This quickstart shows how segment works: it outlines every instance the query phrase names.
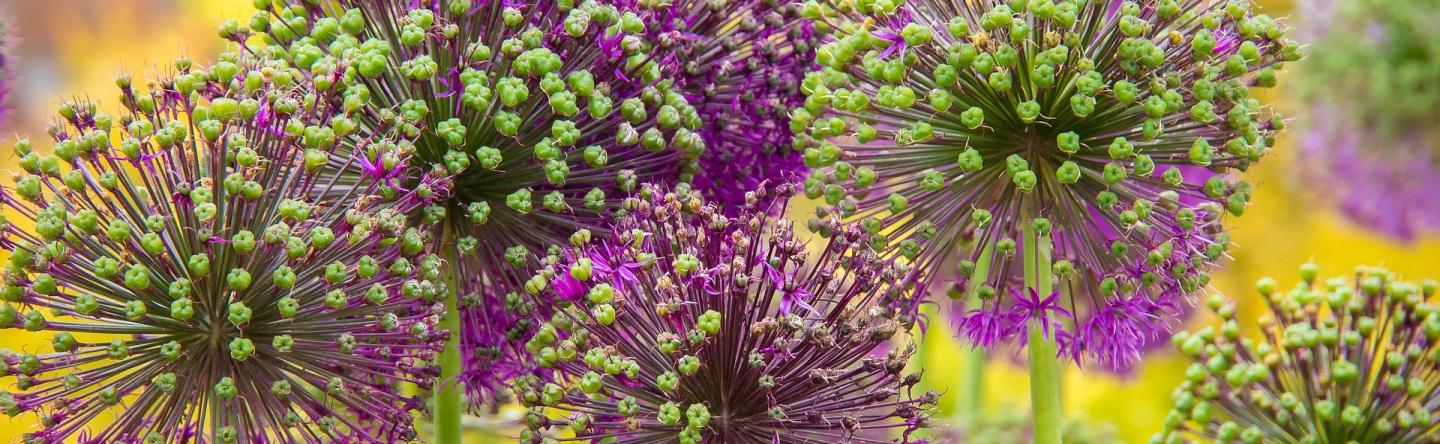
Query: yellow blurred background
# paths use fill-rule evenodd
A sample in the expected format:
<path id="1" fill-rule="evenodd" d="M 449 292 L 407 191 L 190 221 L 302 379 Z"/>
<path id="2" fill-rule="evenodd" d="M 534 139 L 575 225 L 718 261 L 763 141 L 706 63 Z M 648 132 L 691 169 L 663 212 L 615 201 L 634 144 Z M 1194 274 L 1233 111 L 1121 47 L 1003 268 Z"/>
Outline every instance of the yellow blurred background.
<path id="1" fill-rule="evenodd" d="M 85 96 L 101 100 L 102 107 L 114 112 L 114 76 L 125 72 L 138 79 L 181 56 L 207 63 L 224 47 L 214 32 L 214 26 L 226 18 L 247 18 L 251 11 L 248 0 L 0 0 L 0 9 L 11 14 L 20 40 L 14 48 L 21 80 L 10 103 L 15 112 L 6 131 L 26 136 L 47 147 L 45 132 L 56 105 L 65 98 Z M 1251 288 L 1258 277 L 1274 276 L 1289 285 L 1299 264 L 1312 259 L 1328 274 L 1345 274 L 1358 265 L 1381 264 L 1407 277 L 1440 276 L 1440 237 L 1421 238 L 1410 244 L 1397 243 L 1340 218 L 1326 203 L 1307 193 L 1307 186 L 1295 177 L 1291 137 L 1282 137 L 1271 158 L 1250 173 L 1257 192 L 1244 217 L 1231 220 L 1236 245 L 1233 261 L 1215 276 L 1210 292 L 1220 292 L 1242 301 L 1240 319 L 1253 319 L 1261 307 Z M 1067 414 L 1114 425 L 1127 442 L 1145 443 L 1169 410 L 1171 389 L 1179 382 L 1188 363 L 1168 350 L 1150 356 L 1133 374 L 1123 377 L 1071 368 L 1065 377 L 1063 396 Z M 925 345 L 926 383 L 944 392 L 958 383 L 949 379 L 963 373 L 966 348 L 951 336 L 943 316 L 937 316 Z M 998 359 L 987 366 L 984 403 L 989 409 L 1025 409 L 1028 404 L 1027 375 L 1009 359 Z M 15 442 L 23 432 L 34 429 L 32 415 L 0 420 L 0 441 Z M 38 348 L 48 343 L 47 339 L 6 329 L 0 339 L 0 346 L 13 349 Z M 1286 116 L 1297 116 L 1303 111 L 1285 95 L 1283 89 L 1269 92 L 1265 98 Z M 1277 17 L 1288 16 L 1294 4 L 1288 0 L 1260 0 L 1265 12 Z M 16 159 L 8 151 L 9 139 L 0 152 L 0 167 L 13 169 Z M 941 404 L 948 409 L 956 397 L 952 395 Z M 1189 324 L 1212 322 L 1202 316 Z M 492 436 L 478 441 L 502 442 Z"/>

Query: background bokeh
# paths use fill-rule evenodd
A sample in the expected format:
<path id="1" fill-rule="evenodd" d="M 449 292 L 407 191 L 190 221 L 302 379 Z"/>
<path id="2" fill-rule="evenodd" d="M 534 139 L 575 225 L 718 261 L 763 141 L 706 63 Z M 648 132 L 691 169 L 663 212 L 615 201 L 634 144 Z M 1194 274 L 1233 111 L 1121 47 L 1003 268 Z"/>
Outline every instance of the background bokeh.
<path id="1" fill-rule="evenodd" d="M 107 110 L 114 111 L 114 76 L 125 72 L 139 79 L 182 56 L 206 63 L 224 48 L 213 29 L 222 19 L 247 17 L 251 11 L 248 0 L 0 0 L 0 8 L 12 16 L 19 42 L 15 49 L 20 80 L 10 104 L 16 112 L 4 132 L 27 136 L 48 149 L 45 131 L 57 103 L 72 96 L 98 99 Z M 1339 217 L 1328 203 L 1317 200 L 1310 185 L 1298 176 L 1292 134 L 1286 133 L 1267 162 L 1250 172 L 1257 191 L 1244 217 L 1233 220 L 1235 248 L 1232 262 L 1216 275 L 1209 292 L 1221 292 L 1241 301 L 1240 318 L 1253 318 L 1263 308 L 1251 287 L 1261 276 L 1274 276 L 1289 285 L 1299 264 L 1312 259 L 1328 274 L 1342 274 L 1359 265 L 1379 264 L 1410 278 L 1440 277 L 1440 237 L 1422 237 L 1408 244 L 1393 241 Z M 1181 380 L 1187 361 L 1166 350 L 1152 356 L 1129 375 L 1119 376 L 1071 367 L 1064 379 L 1064 403 L 1068 414 L 1114 425 L 1127 442 L 1145 443 L 1169 410 L 1171 389 Z M 936 314 L 924 346 L 925 383 L 944 392 L 957 384 L 968 350 L 950 335 L 944 316 Z M 984 404 L 992 410 L 1023 409 L 1028 405 L 1027 374 L 1003 354 L 987 366 Z M 1262 98 L 1288 116 L 1302 115 L 1301 104 L 1284 88 L 1286 76 L 1296 75 L 1293 65 L 1282 77 L 1280 89 L 1270 91 Z M 44 338 L 11 329 L 0 331 L 0 347 L 15 349 L 37 348 L 49 342 Z M 0 442 L 14 442 L 24 432 L 33 428 L 31 415 L 0 419 Z M 1259 0 L 1265 12 L 1278 17 L 1292 15 L 1309 0 Z M 0 152 L 0 169 L 13 170 L 17 159 L 7 149 L 12 140 L 4 140 Z M 475 435 L 478 442 L 505 442 L 499 435 Z M 948 410 L 955 396 L 941 403 Z M 1199 317 L 1190 324 L 1212 322 Z"/>

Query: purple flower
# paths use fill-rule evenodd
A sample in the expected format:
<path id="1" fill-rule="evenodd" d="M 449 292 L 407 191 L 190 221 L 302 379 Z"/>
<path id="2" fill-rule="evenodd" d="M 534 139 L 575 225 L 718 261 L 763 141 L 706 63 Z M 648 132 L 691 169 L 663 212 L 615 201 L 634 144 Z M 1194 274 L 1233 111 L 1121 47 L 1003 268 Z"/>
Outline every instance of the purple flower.
<path id="1" fill-rule="evenodd" d="M 329 179 L 361 167 L 327 160 L 350 154 L 346 146 L 316 143 L 315 137 L 271 137 L 276 127 L 322 128 L 332 122 L 330 113 L 298 105 L 314 90 L 260 74 L 261 62 L 231 53 L 205 70 L 179 60 L 177 75 L 152 82 L 148 91 L 133 87 L 128 77 L 118 81 L 125 114 L 117 118 L 98 111 L 94 102 L 68 102 L 59 109 L 63 122 L 51 129 L 55 154 L 42 154 L 23 141 L 15 147 L 25 173 L 0 193 L 0 203 L 17 223 L 3 225 L 0 241 L 11 259 L 0 287 L 0 327 L 51 335 L 49 350 L 0 351 L 0 365 L 17 390 L 0 395 L 0 408 L 9 415 L 34 414 L 40 418 L 26 435 L 26 442 L 390 442 L 414 439 L 413 421 L 424 402 L 399 390 L 400 383 L 429 389 L 436 375 L 430 363 L 446 338 L 433 321 L 443 312 L 432 276 L 440 258 L 426 253 L 425 227 L 407 222 L 404 197 L 383 198 L 382 186 L 339 185 Z M 260 115 L 260 103 L 273 104 L 273 118 Z M 342 187 L 349 200 L 316 198 L 338 192 Z"/>
<path id="2" fill-rule="evenodd" d="M 726 211 L 738 210 L 745 204 L 745 193 L 755 190 L 764 181 L 797 182 L 806 171 L 795 145 L 789 113 L 805 104 L 798 84 L 811 69 L 816 35 L 813 25 L 801 17 L 799 2 L 773 1 L 729 2 L 720 7 L 712 0 L 677 0 L 664 6 L 645 8 L 641 15 L 655 40 L 675 48 L 674 63 L 678 68 L 677 86 L 695 107 L 704 124 L 699 131 L 708 148 L 688 174 L 694 187 Z"/>
<path id="3" fill-rule="evenodd" d="M 1247 337 L 1253 326 L 1242 322 L 1253 317 L 1237 316 L 1237 303 L 1216 294 L 1205 303 L 1220 319 L 1222 324 L 1176 334 L 1171 342 L 1191 361 L 1183 381 L 1173 392 L 1174 407 L 1152 442 L 1260 442 L 1264 441 L 1401 443 L 1435 441 L 1440 434 L 1432 425 L 1432 402 L 1440 392 L 1431 381 L 1440 367 L 1440 356 L 1434 353 L 1440 333 L 1440 320 L 1434 298 L 1440 286 L 1435 280 L 1402 281 L 1394 274 L 1379 267 L 1361 267 L 1342 277 L 1321 279 L 1315 263 L 1300 266 L 1300 282 L 1286 290 L 1270 277 L 1262 279 L 1255 285 L 1264 304 L 1256 336 Z"/>
<path id="4" fill-rule="evenodd" d="M 1098 364 L 1106 369 L 1123 372 L 1139 361 L 1144 350 L 1158 343 L 1171 328 L 1166 319 L 1181 317 L 1179 308 L 1171 310 L 1158 306 L 1154 301 L 1144 298 L 1110 300 L 1096 310 L 1077 330 L 1077 343 L 1083 345 Z"/>
<path id="5" fill-rule="evenodd" d="M 768 276 L 780 295 L 780 302 L 779 311 L 782 316 L 788 316 L 791 312 L 792 308 L 797 305 L 811 315 L 821 315 L 818 311 L 806 302 L 815 296 L 797 280 L 794 272 L 782 273 L 767 263 L 765 267 Z"/>
<path id="6" fill-rule="evenodd" d="M 606 246 L 589 251 L 588 256 L 593 264 L 594 273 L 597 278 L 607 281 L 622 293 L 627 290 L 627 286 L 639 283 L 636 272 L 647 264 L 627 257 L 622 254 L 622 249 L 616 246 Z"/>
<path id="7" fill-rule="evenodd" d="M 833 440 L 918 442 L 910 433 L 927 428 L 937 392 L 911 397 L 919 375 L 904 372 L 914 346 L 896 349 L 890 345 L 915 326 L 919 299 L 913 292 L 914 273 L 903 265 L 878 256 L 859 227 L 849 227 L 829 240 L 818 256 L 810 256 L 788 220 L 777 218 L 794 187 L 780 184 L 771 197 L 731 218 L 714 206 L 701 203 L 698 191 L 679 195 L 648 187 L 626 205 L 630 210 L 604 240 L 579 242 L 544 259 L 527 287 L 540 300 L 555 298 L 557 276 L 570 275 L 587 285 L 586 297 L 548 317 L 526 344 L 542 372 L 516 380 L 515 395 L 530 409 L 529 427 L 519 442 L 543 442 L 551 427 L 564 428 L 578 440 L 613 442 L 759 442 L 794 443 Z M 636 283 L 623 292 L 595 273 L 594 253 L 599 251 L 611 263 L 639 262 L 647 265 L 634 270 Z"/>
<path id="8" fill-rule="evenodd" d="M 1052 318 L 1051 314 L 1067 317 L 1072 317 L 1071 313 L 1063 308 L 1060 304 L 1058 292 L 1053 292 L 1042 299 L 1034 288 L 1027 288 L 1025 293 L 1011 289 L 1011 294 L 1015 301 L 1010 310 L 1020 322 L 1021 330 L 1027 329 L 1030 322 L 1033 321 L 1040 324 L 1046 337 L 1051 337 L 1051 326 L 1061 327 L 1063 323 L 1063 318 Z"/>
<path id="9" fill-rule="evenodd" d="M 963 282 L 956 289 L 978 315 L 956 314 L 963 337 L 990 340 L 1000 337 L 997 312 L 1014 312 L 1019 329 L 1032 317 L 1070 345 L 1069 353 L 1110 360 L 1079 328 L 1112 300 L 1136 299 L 1167 305 L 1208 284 L 1210 270 L 1224 257 L 1229 241 L 1222 219 L 1243 214 L 1251 193 L 1249 185 L 1231 173 L 1247 169 L 1271 150 L 1277 126 L 1249 88 L 1273 86 L 1276 70 L 1299 57 L 1297 44 L 1281 38 L 1287 29 L 1270 16 L 1253 11 L 1249 1 L 1187 3 L 1168 1 L 1049 1 L 1022 3 L 986 0 L 969 2 L 917 1 L 867 8 L 835 7 L 825 2 L 808 2 L 802 13 L 832 29 L 815 51 L 820 68 L 801 82 L 808 101 L 791 119 L 809 137 L 803 158 L 814 170 L 803 183 L 807 197 L 824 201 L 819 213 L 835 214 L 896 240 L 896 252 L 911 258 L 928 278 Z M 1024 285 L 1025 258 L 1037 256 L 1033 233 L 1044 234 L 1053 269 L 1034 272 L 1058 277 L 1055 295 L 1033 294 Z M 948 247 L 919 249 L 918 240 Z M 1145 330 L 1166 324 L 1143 323 Z"/>
<path id="10" fill-rule="evenodd" d="M 1000 311 L 998 306 L 993 306 L 989 308 L 979 309 L 966 312 L 958 323 L 959 329 L 970 344 L 977 347 L 992 348 L 1008 340 L 1015 335 L 1021 320 L 1016 320 L 1012 311 Z"/>
<path id="11" fill-rule="evenodd" d="M 514 339 L 532 327 L 524 319 L 549 312 L 549 306 L 519 303 L 506 297 L 523 287 L 525 259 L 553 245 L 566 243 L 570 233 L 583 228 L 602 234 L 624 198 L 641 182 L 674 183 L 706 153 L 705 118 L 678 81 L 678 48 L 662 46 L 645 18 L 656 11 L 635 2 L 475 1 L 390 1 L 346 0 L 331 2 L 266 2 L 249 30 L 230 23 L 221 33 L 256 53 L 275 54 L 317 87 L 320 106 L 342 113 L 351 130 L 335 134 L 339 144 L 365 148 L 376 135 L 397 140 L 380 155 L 358 151 L 350 161 L 364 166 L 364 174 L 341 178 L 342 183 L 380 181 L 400 192 L 415 189 L 415 178 L 434 179 L 422 192 L 435 198 L 413 215 L 434 224 L 438 251 L 445 252 L 446 275 L 455 276 L 454 296 L 463 299 L 458 349 L 465 354 L 465 384 L 474 403 L 503 403 L 494 390 L 529 358 Z M 249 38 L 252 29 L 265 34 L 265 39 Z M 396 127 L 376 134 L 389 121 Z M 409 183 L 396 180 L 395 173 L 411 179 Z M 622 281 L 628 270 L 616 269 Z"/>
<path id="12" fill-rule="evenodd" d="M 1437 17 L 1432 4 L 1419 0 L 1398 0 L 1389 2 L 1317 1 L 1302 9 L 1301 34 L 1306 44 L 1325 49 L 1307 58 L 1301 71 L 1299 91 L 1307 103 L 1300 142 L 1299 181 L 1307 192 L 1318 193 L 1358 225 L 1407 243 L 1425 234 L 1440 232 L 1440 200 L 1433 191 L 1440 185 L 1440 133 L 1435 129 L 1440 107 L 1440 73 L 1434 68 L 1440 60 L 1440 33 L 1432 24 Z"/>
<path id="13" fill-rule="evenodd" d="M 15 39 L 12 22 L 3 9 L 0 9 L 0 128 L 5 128 L 9 120 L 11 110 L 9 100 L 11 95 L 11 91 L 16 83 L 15 70 L 16 72 L 15 59 L 11 52 L 13 43 Z"/>

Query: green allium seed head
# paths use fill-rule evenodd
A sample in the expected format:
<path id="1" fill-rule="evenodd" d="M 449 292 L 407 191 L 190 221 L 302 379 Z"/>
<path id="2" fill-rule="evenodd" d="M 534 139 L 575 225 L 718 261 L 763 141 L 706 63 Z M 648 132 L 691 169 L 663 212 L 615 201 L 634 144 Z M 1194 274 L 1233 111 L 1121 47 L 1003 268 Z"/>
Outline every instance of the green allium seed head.
<path id="1" fill-rule="evenodd" d="M 1435 380 L 1440 363 L 1440 311 L 1434 301 L 1437 285 L 1434 280 L 1402 281 L 1393 273 L 1379 267 L 1360 267 L 1351 276 L 1320 279 L 1313 263 L 1301 267 L 1300 280 L 1286 291 L 1273 279 L 1263 278 L 1256 287 L 1266 306 L 1258 321 L 1261 337 L 1253 340 L 1244 333 L 1246 316 L 1237 316 L 1237 304 L 1219 295 L 1213 296 L 1205 302 L 1223 324 L 1174 335 L 1173 344 L 1194 363 L 1185 371 L 1185 380 L 1173 393 L 1174 406 L 1165 420 L 1164 429 L 1150 441 L 1156 443 L 1180 443 L 1198 439 L 1217 442 L 1375 443 L 1379 444 L 1429 442 L 1437 440 L 1435 406 L 1440 396 Z"/>
<path id="2" fill-rule="evenodd" d="M 53 334 L 52 350 L 0 351 L 0 364 L 16 389 L 0 394 L 0 406 L 7 415 L 37 414 L 41 423 L 26 434 L 25 442 L 178 442 L 200 439 L 210 442 L 389 442 L 414 438 L 413 416 L 421 401 L 398 390 L 402 382 L 428 388 L 434 379 L 431 362 L 445 335 L 434 328 L 444 307 L 435 305 L 446 285 L 408 265 L 438 262 L 420 243 L 429 228 L 406 220 L 413 197 L 383 198 L 398 191 L 384 184 L 352 185 L 330 181 L 361 166 L 329 160 L 364 148 L 334 138 L 346 113 L 307 106 L 317 93 L 288 66 L 228 53 L 208 68 L 178 61 L 175 73 L 138 88 L 126 79 L 119 82 L 123 114 L 112 117 L 92 102 L 66 102 L 50 134 L 56 142 L 49 153 L 19 142 L 15 152 L 34 165 L 1 193 L 6 211 L 25 223 L 3 225 L 3 248 L 10 254 L 0 284 L 0 327 Z M 364 269 L 390 266 L 388 275 Z M 363 297 L 376 288 L 384 298 Z M 366 142 L 388 143 L 379 134 Z M 400 295 L 411 286 L 425 291 Z"/>
<path id="3" fill-rule="evenodd" d="M 514 347 L 514 338 L 533 327 L 524 319 L 536 308 L 507 295 L 521 290 L 529 276 L 519 272 L 527 258 L 583 228 L 601 232 L 620 209 L 618 203 L 642 182 L 674 183 L 687 177 L 706 148 L 700 114 L 675 82 L 680 68 L 673 60 L 675 49 L 661 44 L 642 17 L 651 6 L 600 1 L 441 1 L 411 2 L 352 0 L 325 2 L 282 0 L 260 2 L 248 30 L 221 33 L 258 53 L 298 69 L 317 89 L 317 106 L 345 111 L 349 119 L 336 139 L 383 138 L 395 143 L 374 148 L 367 158 L 342 159 L 367 165 L 364 175 L 339 178 L 342 183 L 399 182 L 390 175 L 402 170 L 423 184 L 398 183 L 397 187 L 422 191 L 428 198 L 417 216 L 444 231 L 434 233 L 456 257 L 446 261 L 447 272 L 461 281 L 457 289 L 463 310 L 461 348 L 466 357 L 466 385 L 476 401 L 504 394 L 503 378 L 518 374 L 524 351 Z"/>
<path id="4" fill-rule="evenodd" d="M 1164 306 L 1180 304 L 1179 296 L 1205 285 L 1211 265 L 1223 256 L 1228 239 L 1220 219 L 1245 212 L 1250 186 L 1230 175 L 1261 160 L 1274 144 L 1274 118 L 1252 94 L 1252 87 L 1272 86 L 1275 70 L 1298 57 L 1298 45 L 1284 38 L 1285 27 L 1244 0 L 1101 1 L 1097 0 L 973 1 L 809 1 L 804 10 L 823 19 L 828 35 L 816 53 L 821 69 L 810 73 L 801 86 L 809 99 L 792 117 L 792 128 L 815 139 L 804 158 L 813 171 L 804 184 L 807 196 L 825 201 L 821 211 L 857 219 L 874 218 L 898 239 L 920 236 L 947 246 L 920 253 L 916 266 L 956 280 L 960 295 L 977 294 L 983 286 L 1002 294 L 971 310 L 1011 311 L 1025 254 L 1024 230 L 1044 218 L 1055 257 L 1079 273 L 1060 282 L 1077 351 L 1117 365 L 1133 358 L 1132 347 L 1106 342 L 1090 317 L 1130 298 Z M 964 275 L 942 272 L 963 259 L 980 265 Z"/>

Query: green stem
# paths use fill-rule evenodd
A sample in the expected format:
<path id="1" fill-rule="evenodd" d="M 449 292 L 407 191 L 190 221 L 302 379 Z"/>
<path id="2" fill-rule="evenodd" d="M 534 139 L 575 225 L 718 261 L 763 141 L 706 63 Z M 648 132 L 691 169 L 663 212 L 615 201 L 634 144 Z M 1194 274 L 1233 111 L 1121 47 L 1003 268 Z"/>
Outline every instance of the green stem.
<path id="1" fill-rule="evenodd" d="M 1061 375 L 1055 335 L 1045 335 L 1046 330 L 1037 319 L 1030 319 L 1028 327 L 1028 350 L 1030 374 L 1032 413 L 1035 444 L 1062 444 L 1060 392 L 1060 381 Z M 1026 285 L 1035 289 L 1042 299 L 1049 296 L 1053 290 L 1051 257 L 1052 247 L 1048 234 L 1035 229 L 1034 224 L 1027 220 L 1024 223 L 1024 268 Z"/>
<path id="2" fill-rule="evenodd" d="M 973 420 L 980 417 L 984 395 L 984 370 L 987 359 L 987 352 L 984 348 L 973 345 L 967 358 L 965 370 L 961 375 L 962 380 L 960 386 L 963 390 L 960 400 L 955 412 L 958 420 L 961 416 L 966 415 Z M 977 258 L 976 267 L 969 280 L 966 295 L 968 307 L 980 307 L 983 302 L 978 295 L 978 288 L 987 281 L 993 258 L 993 244 L 986 244 Z"/>
<path id="3" fill-rule="evenodd" d="M 964 380 L 963 385 L 964 389 L 962 397 L 956 411 L 958 415 L 967 415 L 972 419 L 979 419 L 982 407 L 984 382 L 984 370 L 987 359 L 987 351 L 980 347 L 973 347 L 967 357 L 966 367 L 962 376 Z"/>
<path id="4" fill-rule="evenodd" d="M 460 444 L 462 440 L 462 418 L 463 414 L 462 391 L 459 379 L 462 365 L 459 346 L 460 328 L 458 305 L 458 293 L 460 274 L 455 270 L 458 258 L 451 254 L 447 254 L 450 265 L 447 269 L 449 284 L 449 294 L 445 299 L 446 314 L 441 322 L 441 327 L 451 333 L 439 358 L 441 373 L 437 389 L 433 391 L 434 401 L 434 409 L 433 416 L 436 444 Z M 443 242 L 453 239 L 453 236 L 445 236 Z"/>

